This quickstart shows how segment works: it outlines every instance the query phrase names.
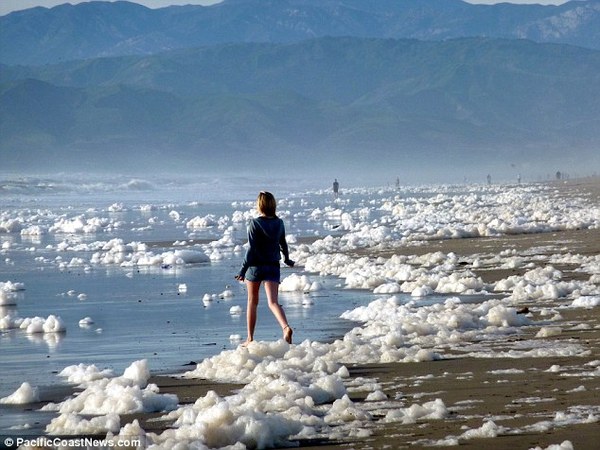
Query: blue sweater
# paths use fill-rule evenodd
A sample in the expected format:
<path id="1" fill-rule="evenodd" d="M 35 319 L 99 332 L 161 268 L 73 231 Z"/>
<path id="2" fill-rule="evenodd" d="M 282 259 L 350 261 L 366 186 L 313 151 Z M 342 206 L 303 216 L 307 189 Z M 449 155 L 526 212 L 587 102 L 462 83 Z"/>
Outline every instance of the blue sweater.
<path id="1" fill-rule="evenodd" d="M 261 216 L 251 220 L 248 226 L 248 239 L 249 247 L 245 255 L 240 272 L 240 276 L 244 276 L 249 266 L 272 265 L 278 265 L 281 258 L 280 252 L 283 254 L 286 264 L 289 260 L 289 252 L 287 243 L 285 237 L 285 229 L 283 221 L 277 217 L 269 217 Z"/>

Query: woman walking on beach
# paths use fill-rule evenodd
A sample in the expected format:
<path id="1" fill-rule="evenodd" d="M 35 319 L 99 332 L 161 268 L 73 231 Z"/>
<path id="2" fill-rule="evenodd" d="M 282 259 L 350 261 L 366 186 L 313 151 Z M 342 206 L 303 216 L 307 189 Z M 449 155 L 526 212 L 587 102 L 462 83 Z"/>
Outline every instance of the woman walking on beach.
<path id="1" fill-rule="evenodd" d="M 241 269 L 235 278 L 240 281 L 245 281 L 248 294 L 247 319 L 247 339 L 242 346 L 246 346 L 253 341 L 257 315 L 257 309 L 259 298 L 259 289 L 262 282 L 264 283 L 269 308 L 276 318 L 282 329 L 284 340 L 291 344 L 293 331 L 289 325 L 284 310 L 278 302 L 278 291 L 280 280 L 280 252 L 284 257 L 284 263 L 292 268 L 295 262 L 290 260 L 288 247 L 285 236 L 285 229 L 283 221 L 276 216 L 276 199 L 270 192 L 260 191 L 257 200 L 257 210 L 260 216 L 252 220 L 248 227 L 248 239 L 249 247 L 245 255 Z"/>

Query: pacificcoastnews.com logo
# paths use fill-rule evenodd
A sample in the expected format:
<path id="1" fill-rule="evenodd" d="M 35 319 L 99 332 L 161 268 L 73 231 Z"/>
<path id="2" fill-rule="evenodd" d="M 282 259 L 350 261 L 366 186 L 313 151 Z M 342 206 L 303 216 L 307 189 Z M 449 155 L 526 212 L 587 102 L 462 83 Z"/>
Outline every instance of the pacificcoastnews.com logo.
<path id="1" fill-rule="evenodd" d="M 142 438 L 138 436 L 127 439 L 120 436 L 112 439 L 103 438 L 105 439 L 86 437 L 76 438 L 54 437 L 41 436 L 37 437 L 31 437 L 29 438 L 20 436 L 18 437 L 3 437 L 1 441 L 3 448 L 14 449 L 22 447 L 27 448 L 67 448 L 71 449 L 84 448 L 92 448 L 96 449 L 109 448 L 125 448 L 142 449 L 146 447 L 142 443 Z"/>

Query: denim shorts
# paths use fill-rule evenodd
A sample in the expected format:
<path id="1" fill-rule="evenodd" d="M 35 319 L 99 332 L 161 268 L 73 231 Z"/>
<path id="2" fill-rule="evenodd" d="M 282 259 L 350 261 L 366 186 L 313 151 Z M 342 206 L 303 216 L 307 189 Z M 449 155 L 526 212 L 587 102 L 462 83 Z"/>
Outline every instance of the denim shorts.
<path id="1" fill-rule="evenodd" d="M 252 282 L 271 281 L 275 282 L 280 283 L 280 265 L 262 265 L 260 266 L 250 266 L 247 271 L 245 279 Z"/>

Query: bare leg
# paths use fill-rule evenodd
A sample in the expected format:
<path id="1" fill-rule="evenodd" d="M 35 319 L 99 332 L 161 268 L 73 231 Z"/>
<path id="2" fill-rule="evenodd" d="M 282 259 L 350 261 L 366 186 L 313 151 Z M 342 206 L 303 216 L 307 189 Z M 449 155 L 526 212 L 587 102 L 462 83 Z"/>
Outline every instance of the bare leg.
<path id="1" fill-rule="evenodd" d="M 272 281 L 265 281 L 265 291 L 267 296 L 269 308 L 282 328 L 285 341 L 291 344 L 293 331 L 289 325 L 284 310 L 278 302 L 278 293 L 279 283 Z"/>
<path id="2" fill-rule="evenodd" d="M 248 292 L 247 311 L 247 341 L 242 345 L 246 345 L 253 341 L 257 317 L 257 308 L 259 300 L 259 294 L 260 282 L 254 282 L 246 280 L 247 292 Z"/>

